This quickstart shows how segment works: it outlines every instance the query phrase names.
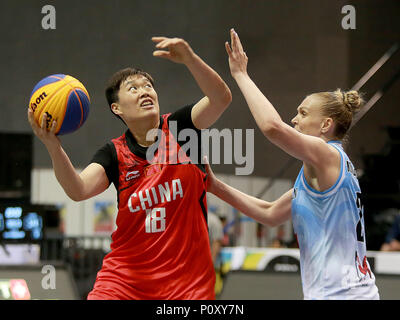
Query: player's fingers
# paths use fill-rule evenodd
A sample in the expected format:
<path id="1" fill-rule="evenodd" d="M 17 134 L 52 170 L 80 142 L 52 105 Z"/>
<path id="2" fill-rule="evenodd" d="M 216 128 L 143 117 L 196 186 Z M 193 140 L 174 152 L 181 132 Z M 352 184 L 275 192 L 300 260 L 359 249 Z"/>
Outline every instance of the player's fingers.
<path id="1" fill-rule="evenodd" d="M 30 117 L 29 122 L 34 132 L 38 132 L 36 131 L 40 130 L 39 126 L 33 117 Z"/>
<path id="2" fill-rule="evenodd" d="M 35 134 L 39 129 L 39 128 L 34 118 L 33 112 L 29 107 L 28 109 L 28 121 L 30 124 Z"/>
<path id="3" fill-rule="evenodd" d="M 28 109 L 28 120 L 31 126 L 34 133 L 37 134 L 40 132 L 40 128 L 36 121 L 35 122 L 34 115 L 33 111 L 29 108 Z"/>
<path id="4" fill-rule="evenodd" d="M 233 55 L 232 54 L 232 51 L 228 42 L 226 40 L 225 44 L 225 48 L 228 55 L 229 56 Z"/>
<path id="5" fill-rule="evenodd" d="M 209 164 L 207 156 L 204 156 L 203 158 L 203 162 L 205 166 L 206 171 L 208 175 L 213 175 L 213 172 Z"/>
<path id="6" fill-rule="evenodd" d="M 163 40 L 157 43 L 155 47 L 161 49 L 168 47 L 171 43 L 171 39 L 167 39 Z"/>
<path id="7" fill-rule="evenodd" d="M 157 42 L 156 47 L 159 48 L 163 48 L 167 47 L 171 45 L 173 45 L 181 41 L 181 39 L 177 38 L 158 37 L 157 37 L 153 37 L 153 39 L 157 39 L 158 40 L 153 42 Z"/>
<path id="8" fill-rule="evenodd" d="M 46 130 L 46 124 L 47 116 L 45 112 L 42 116 L 41 120 L 40 127 L 42 130 Z"/>
<path id="9" fill-rule="evenodd" d="M 243 49 L 243 47 L 241 43 L 240 39 L 237 33 L 235 31 L 235 38 L 237 45 L 239 51 L 241 52 L 245 51 Z"/>
<path id="10" fill-rule="evenodd" d="M 183 43 L 185 42 L 181 39 L 177 38 L 173 38 L 169 39 L 166 39 L 162 41 L 156 45 L 156 48 L 161 49 L 170 48 L 178 45 Z"/>
<path id="11" fill-rule="evenodd" d="M 243 47 L 241 43 L 240 39 L 237 33 L 235 32 L 237 31 L 233 31 L 233 39 L 232 41 L 234 45 L 235 49 L 235 51 L 240 52 L 238 53 L 243 53 Z"/>
<path id="12" fill-rule="evenodd" d="M 150 39 L 154 42 L 160 42 L 169 38 L 161 36 L 160 36 L 155 36 Z"/>
<path id="13" fill-rule="evenodd" d="M 237 49 L 237 45 L 235 37 L 235 32 L 233 28 L 230 30 L 231 42 L 232 51 L 236 51 Z"/>
<path id="14" fill-rule="evenodd" d="M 31 125 L 32 125 L 32 122 L 34 122 L 33 119 L 34 121 L 33 116 L 33 111 L 31 110 L 32 109 L 28 107 L 27 114 L 28 120 Z"/>
<path id="15" fill-rule="evenodd" d="M 52 123 L 52 125 L 50 131 L 51 133 L 56 134 L 57 122 L 55 119 Z"/>
<path id="16" fill-rule="evenodd" d="M 153 52 L 153 56 L 163 58 L 170 58 L 170 52 L 161 50 L 157 50 Z"/>

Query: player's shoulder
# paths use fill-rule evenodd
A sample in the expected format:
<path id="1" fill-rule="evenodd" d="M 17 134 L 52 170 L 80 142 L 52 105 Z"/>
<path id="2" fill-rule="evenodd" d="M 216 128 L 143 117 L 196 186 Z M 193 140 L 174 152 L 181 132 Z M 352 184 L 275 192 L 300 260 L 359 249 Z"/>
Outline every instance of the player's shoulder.
<path id="1" fill-rule="evenodd" d="M 127 138 L 129 131 L 129 129 L 127 129 L 124 133 L 118 136 L 112 138 L 106 143 L 110 145 L 114 145 L 114 144 L 124 140 Z"/>
<path id="2" fill-rule="evenodd" d="M 174 120 L 180 122 L 184 121 L 185 122 L 189 120 L 191 120 L 191 114 L 194 104 L 188 104 L 178 108 L 174 111 L 167 114 L 166 115 L 168 116 L 168 120 L 170 121 Z"/>
<path id="3" fill-rule="evenodd" d="M 92 162 L 96 162 L 102 164 L 112 162 L 114 159 L 116 154 L 116 150 L 114 145 L 113 142 L 109 141 L 102 146 L 98 149 L 92 159 Z"/>

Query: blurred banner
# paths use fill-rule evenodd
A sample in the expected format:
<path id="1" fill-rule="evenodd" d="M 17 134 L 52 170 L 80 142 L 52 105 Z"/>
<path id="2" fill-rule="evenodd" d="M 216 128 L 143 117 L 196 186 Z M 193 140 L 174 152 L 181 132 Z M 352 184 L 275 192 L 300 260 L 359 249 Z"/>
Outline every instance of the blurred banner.
<path id="1" fill-rule="evenodd" d="M 238 247 L 226 247 L 221 250 L 220 257 L 221 266 L 224 273 L 237 270 L 248 271 L 258 271 L 282 273 L 300 273 L 300 253 L 299 249 L 274 248 L 260 248 Z M 367 251 L 368 261 L 375 275 L 400 275 L 400 252 L 389 252 Z"/>

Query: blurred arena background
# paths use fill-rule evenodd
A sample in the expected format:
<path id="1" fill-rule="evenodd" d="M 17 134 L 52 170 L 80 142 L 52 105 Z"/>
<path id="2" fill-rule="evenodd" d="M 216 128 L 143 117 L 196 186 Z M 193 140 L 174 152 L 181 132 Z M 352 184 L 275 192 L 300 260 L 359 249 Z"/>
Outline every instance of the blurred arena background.
<path id="1" fill-rule="evenodd" d="M 287 122 L 294 116 L 297 107 L 307 94 L 314 92 L 350 88 L 391 48 L 400 40 L 400 2 L 396 0 L 361 0 L 353 1 L 331 0 L 270 0 L 260 1 L 238 0 L 166 1 L 162 0 L 140 1 L 117 0 L 113 1 L 55 1 L 5 0 L 0 3 L 0 34 L 2 41 L 0 87 L 1 111 L 0 128 L 0 299 L 85 299 L 92 286 L 103 257 L 108 252 L 111 234 L 115 227 L 116 207 L 116 193 L 113 185 L 103 194 L 84 202 L 74 202 L 67 197 L 55 179 L 48 153 L 39 140 L 33 136 L 26 115 L 30 93 L 37 81 L 50 74 L 60 73 L 72 75 L 83 83 L 91 96 L 91 106 L 88 121 L 77 132 L 60 138 L 75 167 L 81 169 L 88 165 L 95 151 L 112 138 L 119 136 L 125 129 L 121 122 L 110 114 L 104 94 L 105 83 L 116 70 L 130 66 L 144 69 L 154 77 L 162 113 L 172 112 L 201 98 L 201 93 L 188 71 L 183 66 L 153 57 L 152 36 L 181 37 L 188 41 L 196 53 L 220 74 L 232 90 L 233 102 L 214 127 L 218 129 L 255 129 L 254 144 L 254 171 L 248 176 L 234 175 L 239 163 L 213 165 L 214 172 L 225 181 L 243 191 L 270 201 L 291 188 L 301 165 L 267 141 L 258 130 L 242 96 L 230 75 L 224 44 L 229 38 L 229 29 L 233 27 L 239 33 L 249 59 L 249 73 Z M 400 252 L 380 252 L 381 247 L 400 208 L 400 171 L 398 167 L 400 142 L 400 89 L 399 72 L 400 52 L 394 50 L 388 60 L 361 89 L 368 101 L 380 90 L 384 93 L 373 107 L 351 131 L 347 151 L 357 168 L 364 196 L 366 229 L 370 263 L 376 276 L 382 299 L 400 299 Z M 218 299 L 302 299 L 297 245 L 290 222 L 278 228 L 266 228 L 247 218 L 223 202 L 209 195 L 209 210 L 217 213 L 224 223 L 225 241 L 220 256 L 221 280 Z M 353 5 L 356 11 L 356 29 L 346 29 L 342 27 L 344 5 Z M 52 5 L 56 11 L 55 29 L 44 29 L 42 7 Z M 47 277 L 53 269 L 56 275 L 55 288 Z M 29 294 L 19 295 L 12 288 L 27 288 Z"/>

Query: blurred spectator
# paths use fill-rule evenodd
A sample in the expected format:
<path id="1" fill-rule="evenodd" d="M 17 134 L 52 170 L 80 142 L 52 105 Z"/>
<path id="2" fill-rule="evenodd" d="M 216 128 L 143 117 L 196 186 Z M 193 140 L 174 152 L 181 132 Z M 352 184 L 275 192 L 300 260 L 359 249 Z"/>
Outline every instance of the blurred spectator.
<path id="1" fill-rule="evenodd" d="M 381 247 L 381 251 L 400 251 L 400 215 L 399 212 L 396 216 L 394 221 L 386 237 L 385 241 Z"/>
<path id="2" fill-rule="evenodd" d="M 285 248 L 286 246 L 284 239 L 285 229 L 284 230 L 284 225 L 281 225 L 277 227 L 277 231 L 276 236 L 273 240 L 271 246 L 271 247 L 278 248 Z"/>
<path id="3" fill-rule="evenodd" d="M 216 267 L 218 262 L 218 256 L 221 249 L 223 240 L 224 240 L 223 227 L 222 223 L 219 217 L 214 213 L 210 211 L 208 213 L 208 222 L 209 236 L 211 252 L 212 258 L 214 263 L 214 267 Z"/>
<path id="4" fill-rule="evenodd" d="M 208 224 L 210 245 L 211 253 L 215 271 L 216 275 L 215 292 L 217 296 L 222 290 L 223 281 L 221 271 L 221 265 L 219 257 L 220 252 L 223 245 L 224 236 L 223 229 L 223 225 L 218 215 L 210 211 L 208 213 Z"/>

